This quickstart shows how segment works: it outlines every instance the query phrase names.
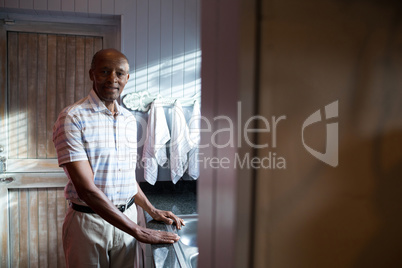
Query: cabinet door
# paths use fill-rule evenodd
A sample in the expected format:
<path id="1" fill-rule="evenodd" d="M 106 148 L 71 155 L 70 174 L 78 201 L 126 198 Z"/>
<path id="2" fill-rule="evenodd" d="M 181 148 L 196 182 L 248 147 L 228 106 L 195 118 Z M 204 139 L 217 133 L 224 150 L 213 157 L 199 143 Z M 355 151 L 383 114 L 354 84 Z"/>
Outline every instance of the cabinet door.
<path id="1" fill-rule="evenodd" d="M 105 38 L 115 38 L 117 34 L 107 35 L 108 28 L 102 29 L 97 26 L 92 27 L 76 25 L 66 28 L 65 25 L 37 23 L 37 27 L 31 23 L 17 23 L 13 26 L 5 25 L 0 30 L 1 51 L 0 56 L 1 71 L 0 122 L 0 240 L 0 267 L 64 267 L 64 257 L 61 234 L 63 220 L 67 207 L 63 189 L 67 179 L 62 169 L 58 167 L 55 149 L 52 140 L 52 129 L 59 112 L 66 106 L 86 96 L 92 87 L 88 74 L 93 54 L 105 45 Z"/>

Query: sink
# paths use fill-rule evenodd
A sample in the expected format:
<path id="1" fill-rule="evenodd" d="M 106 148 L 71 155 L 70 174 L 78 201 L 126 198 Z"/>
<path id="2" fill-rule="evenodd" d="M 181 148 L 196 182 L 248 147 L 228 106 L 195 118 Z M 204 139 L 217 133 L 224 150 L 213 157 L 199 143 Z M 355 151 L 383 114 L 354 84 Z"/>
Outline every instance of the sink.
<path id="1" fill-rule="evenodd" d="M 197 247 L 197 232 L 198 218 L 191 218 L 189 219 L 183 219 L 185 223 L 185 225 L 182 229 L 177 232 L 178 234 L 181 238 L 180 242 L 185 245 L 188 246 L 193 247 Z"/>
<path id="2" fill-rule="evenodd" d="M 198 214 L 194 214 L 190 215 L 177 215 L 184 220 L 185 226 L 183 226 L 181 230 L 177 230 L 173 225 L 167 225 L 168 230 L 172 232 L 176 232 L 180 236 L 180 240 L 176 243 L 173 244 L 177 257 L 181 267 L 184 268 L 184 267 L 195 268 L 197 267 L 198 255 L 197 232 L 198 220 Z"/>

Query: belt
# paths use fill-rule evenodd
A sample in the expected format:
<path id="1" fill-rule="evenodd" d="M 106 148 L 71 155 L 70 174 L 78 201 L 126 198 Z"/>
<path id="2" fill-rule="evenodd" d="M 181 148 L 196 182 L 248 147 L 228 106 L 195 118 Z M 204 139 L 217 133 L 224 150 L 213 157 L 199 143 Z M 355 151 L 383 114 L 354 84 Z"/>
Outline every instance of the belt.
<path id="1" fill-rule="evenodd" d="M 91 207 L 79 205 L 74 203 L 70 203 L 73 205 L 71 205 L 72 209 L 73 209 L 80 212 L 87 213 L 97 213 L 90 208 Z M 134 204 L 135 197 L 133 197 L 127 204 L 121 205 L 116 205 L 117 209 L 118 209 L 122 212 L 123 212 L 129 208 Z"/>

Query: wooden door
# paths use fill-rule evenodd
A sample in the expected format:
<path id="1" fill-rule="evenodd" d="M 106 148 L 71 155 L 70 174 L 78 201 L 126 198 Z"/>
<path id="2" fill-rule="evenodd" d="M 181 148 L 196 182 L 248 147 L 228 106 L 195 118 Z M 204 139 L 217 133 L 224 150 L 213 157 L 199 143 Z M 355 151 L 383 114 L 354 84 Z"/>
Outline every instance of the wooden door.
<path id="1" fill-rule="evenodd" d="M 60 111 L 66 106 L 86 96 L 91 88 L 88 72 L 93 54 L 105 45 L 105 30 L 101 31 L 96 27 L 92 30 L 85 27 L 85 31 L 64 27 L 57 28 L 56 24 L 50 24 L 46 28 L 42 23 L 35 29 L 30 23 L 28 28 L 21 23 L 13 27 L 3 28 L 1 39 L 2 46 L 1 57 L 2 62 L 0 108 L 1 119 L 0 146 L 0 224 L 0 267 L 64 267 L 64 255 L 62 245 L 61 230 L 67 206 L 63 190 L 67 179 L 62 169 L 58 167 L 55 149 L 52 140 L 52 127 Z"/>

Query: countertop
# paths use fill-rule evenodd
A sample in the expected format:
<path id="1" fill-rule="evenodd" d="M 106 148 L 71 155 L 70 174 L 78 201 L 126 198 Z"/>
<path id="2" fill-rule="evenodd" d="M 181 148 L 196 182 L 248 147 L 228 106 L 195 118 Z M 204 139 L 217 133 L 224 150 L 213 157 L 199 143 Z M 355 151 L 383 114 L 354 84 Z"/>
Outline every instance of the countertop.
<path id="1" fill-rule="evenodd" d="M 196 181 L 180 181 L 175 185 L 171 182 L 161 182 L 158 182 L 153 186 L 147 183 L 140 183 L 141 188 L 149 200 L 155 207 L 159 209 L 172 211 L 174 214 L 178 215 L 197 214 Z M 168 268 L 180 267 L 172 244 L 161 244 L 159 245 L 151 245 L 151 249 L 155 266 L 157 268 L 161 267 Z M 165 224 L 154 220 L 145 212 L 146 227 L 153 229 L 167 231 Z"/>

